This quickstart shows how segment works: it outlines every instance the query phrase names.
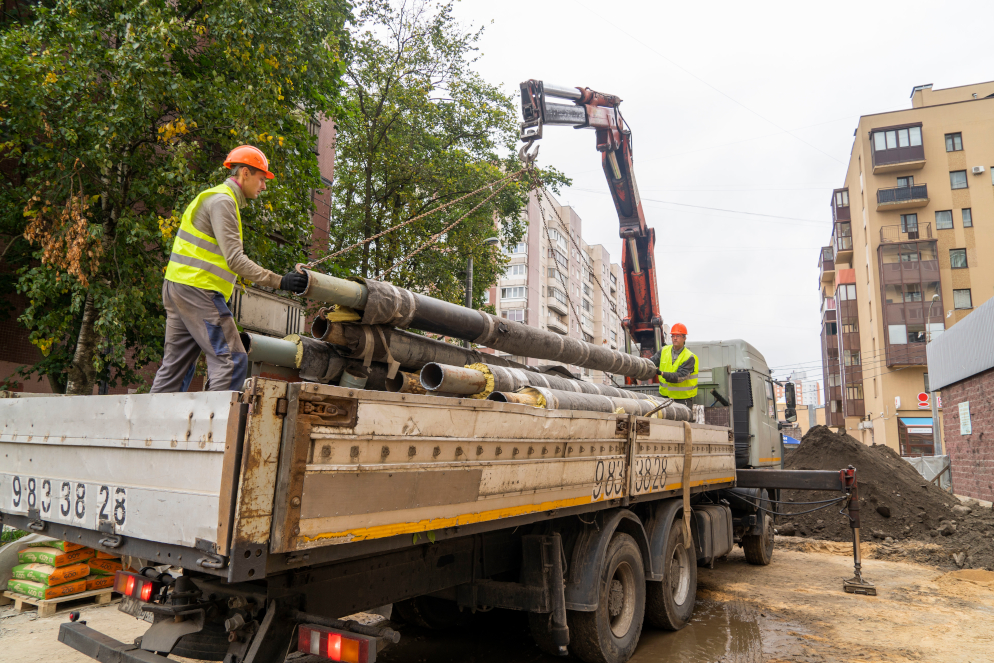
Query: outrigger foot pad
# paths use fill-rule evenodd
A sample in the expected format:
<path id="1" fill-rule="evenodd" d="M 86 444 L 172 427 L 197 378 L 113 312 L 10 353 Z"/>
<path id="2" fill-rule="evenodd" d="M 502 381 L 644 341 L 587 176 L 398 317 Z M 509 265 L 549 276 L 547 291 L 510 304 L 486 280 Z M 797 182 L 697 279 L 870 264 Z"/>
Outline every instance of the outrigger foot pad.
<path id="1" fill-rule="evenodd" d="M 846 593 L 860 594 L 864 595 L 873 596 L 877 595 L 876 587 L 871 583 L 858 576 L 854 577 L 843 581 L 843 588 Z"/>

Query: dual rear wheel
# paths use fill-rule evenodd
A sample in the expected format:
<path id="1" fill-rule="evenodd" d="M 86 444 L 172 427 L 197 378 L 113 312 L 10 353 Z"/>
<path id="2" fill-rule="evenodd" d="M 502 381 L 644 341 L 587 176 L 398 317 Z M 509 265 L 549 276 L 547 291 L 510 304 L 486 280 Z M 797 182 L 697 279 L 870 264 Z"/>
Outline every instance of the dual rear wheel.
<path id="1" fill-rule="evenodd" d="M 570 650 L 586 663 L 622 663 L 632 657 L 638 643 L 644 621 L 653 627 L 671 630 L 681 629 L 688 623 L 693 612 L 696 595 L 697 575 L 696 554 L 684 544 L 683 524 L 678 520 L 672 524 L 664 555 L 664 578 L 662 582 L 646 581 L 641 550 L 635 540 L 628 534 L 617 532 L 609 544 L 600 578 L 600 594 L 597 609 L 591 612 L 568 611 Z"/>

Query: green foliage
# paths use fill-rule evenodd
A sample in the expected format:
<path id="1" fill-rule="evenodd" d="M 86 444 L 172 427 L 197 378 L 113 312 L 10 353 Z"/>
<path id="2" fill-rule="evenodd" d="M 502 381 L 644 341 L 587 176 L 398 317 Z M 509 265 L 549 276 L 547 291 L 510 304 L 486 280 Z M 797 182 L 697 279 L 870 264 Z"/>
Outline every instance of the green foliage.
<path id="1" fill-rule="evenodd" d="M 0 25 L 0 229 L 0 279 L 16 274 L 17 288 L 30 302 L 20 319 L 46 357 L 22 373 L 47 375 L 60 386 L 70 378 L 77 393 L 88 393 L 96 379 L 133 384 L 141 381 L 138 369 L 161 358 L 164 319 L 160 293 L 164 269 L 181 212 L 197 193 L 224 180 L 223 157 L 237 144 L 252 143 L 266 151 L 276 177 L 262 196 L 242 212 L 247 254 L 273 271 L 285 270 L 304 257 L 311 230 L 311 189 L 322 187 L 307 119 L 337 114 L 351 18 L 349 0 L 246 0 L 235 3 L 205 3 L 201 0 L 109 0 L 101 3 L 58 0 L 35 7 L 32 22 Z"/>
<path id="2" fill-rule="evenodd" d="M 512 97 L 485 81 L 472 68 L 481 31 L 466 31 L 454 22 L 451 2 L 387 2 L 383 0 L 367 0 L 358 4 L 358 25 L 352 34 L 353 54 L 346 71 L 345 112 L 339 117 L 330 251 L 335 252 L 436 207 L 496 181 L 522 167 L 516 156 L 518 141 L 517 107 Z M 496 281 L 508 261 L 498 248 L 483 244 L 487 237 L 498 236 L 505 247 L 518 241 L 525 232 L 524 209 L 530 184 L 516 182 L 448 232 L 444 240 L 402 263 L 385 277 L 392 282 L 452 302 L 463 303 L 465 270 L 468 256 L 474 257 L 474 305 L 481 306 L 483 291 Z M 325 263 L 330 272 L 376 278 L 474 207 L 489 194 L 488 190 Z M 541 178 L 552 187 L 566 181 L 557 172 L 544 172 Z"/>
<path id="3" fill-rule="evenodd" d="M 13 542 L 27 535 L 28 532 L 5 526 L 3 526 L 0 535 L 0 546 Z"/>

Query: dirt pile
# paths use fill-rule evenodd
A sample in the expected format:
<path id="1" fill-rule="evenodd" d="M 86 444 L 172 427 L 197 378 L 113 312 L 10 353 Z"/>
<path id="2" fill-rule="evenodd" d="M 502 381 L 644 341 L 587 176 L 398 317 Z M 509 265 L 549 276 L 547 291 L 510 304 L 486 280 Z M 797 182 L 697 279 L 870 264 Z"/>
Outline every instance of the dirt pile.
<path id="1" fill-rule="evenodd" d="M 894 556 L 901 557 L 901 541 L 920 541 L 938 545 L 937 554 L 921 559 L 921 546 L 912 546 L 916 553 L 910 557 L 939 564 L 953 564 L 961 567 L 994 569 L 994 512 L 975 503 L 966 504 L 926 480 L 893 450 L 883 445 L 866 446 L 850 436 L 836 433 L 824 426 L 815 426 L 807 432 L 797 450 L 786 459 L 785 469 L 837 470 L 850 465 L 856 466 L 861 508 L 862 538 L 884 543 Z M 851 541 L 851 531 L 847 516 L 839 513 L 841 506 L 834 506 L 808 514 L 779 516 L 778 529 L 781 533 L 837 541 Z M 837 492 L 783 491 L 783 499 L 788 502 L 808 502 L 835 497 Z M 787 514 L 805 511 L 817 505 L 792 505 L 788 503 L 780 506 Z"/>

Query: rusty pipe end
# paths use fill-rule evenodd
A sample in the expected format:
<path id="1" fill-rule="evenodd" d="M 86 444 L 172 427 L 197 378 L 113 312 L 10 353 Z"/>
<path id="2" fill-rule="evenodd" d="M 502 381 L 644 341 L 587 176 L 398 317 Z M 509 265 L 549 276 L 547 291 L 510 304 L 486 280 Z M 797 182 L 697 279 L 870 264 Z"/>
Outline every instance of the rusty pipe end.
<path id="1" fill-rule="evenodd" d="M 311 334 L 313 338 L 320 340 L 324 340 L 329 330 L 330 325 L 327 319 L 323 315 L 319 315 L 314 320 L 311 326 Z"/>
<path id="2" fill-rule="evenodd" d="M 486 375 L 479 370 L 447 365 L 434 362 L 425 365 L 422 369 L 420 375 L 421 384 L 428 392 L 442 392 L 451 394 L 468 395 L 478 394 L 486 390 L 487 386 Z"/>

